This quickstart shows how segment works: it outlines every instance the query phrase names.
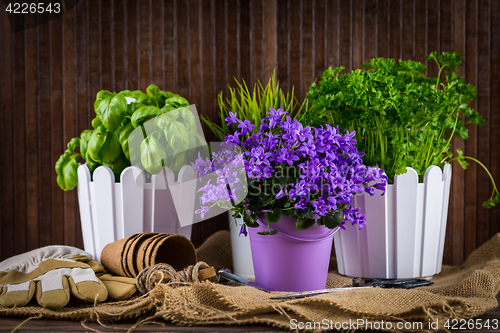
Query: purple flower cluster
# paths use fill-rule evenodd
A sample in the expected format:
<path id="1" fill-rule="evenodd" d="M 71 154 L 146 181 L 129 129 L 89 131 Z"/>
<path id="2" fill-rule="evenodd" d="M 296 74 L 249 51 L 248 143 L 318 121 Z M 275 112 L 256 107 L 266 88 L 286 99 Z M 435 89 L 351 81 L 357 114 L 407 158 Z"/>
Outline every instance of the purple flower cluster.
<path id="1" fill-rule="evenodd" d="M 221 143 L 222 149 L 218 152 L 212 152 L 212 159 L 203 158 L 200 152 L 193 169 L 197 169 L 201 181 L 204 176 L 208 175 L 212 177 L 205 177 L 206 184 L 197 191 L 203 193 L 200 197 L 201 208 L 195 212 L 203 218 L 210 208 L 216 205 L 221 208 L 228 209 L 245 198 L 247 193 L 245 169 L 243 159 L 244 155 L 241 153 L 241 149 L 233 144 L 229 143 Z"/>
<path id="2" fill-rule="evenodd" d="M 238 124 L 238 131 L 225 138 L 225 143 L 239 146 L 242 151 L 239 158 L 226 151 L 226 160 L 230 164 L 220 165 L 223 158 L 219 155 L 214 155 L 212 161 L 200 158 L 195 163 L 201 175 L 211 172 L 219 172 L 220 176 L 216 184 L 208 184 L 201 189 L 202 207 L 198 213 L 204 214 L 210 205 L 217 203 L 230 206 L 230 201 L 236 196 L 234 192 L 247 193 L 246 199 L 239 202 L 234 210 L 243 214 L 258 216 L 260 211 L 278 208 L 291 217 L 307 217 L 331 215 L 337 212 L 341 213 L 341 228 L 348 221 L 361 227 L 366 224 L 364 215 L 351 206 L 351 201 L 356 193 L 366 192 L 373 196 L 376 189 L 385 192 L 387 178 L 381 169 L 364 165 L 361 158 L 364 154 L 357 151 L 353 132 L 340 135 L 338 127 L 326 125 L 319 128 L 302 126 L 301 122 L 291 118 L 284 110 L 271 108 L 258 130 L 247 120 L 243 121 L 237 118 L 237 114 L 232 112 L 226 120 L 227 124 Z M 236 175 L 233 168 L 240 167 L 243 162 L 248 182 L 243 186 L 237 186 L 241 181 Z M 228 189 L 228 183 L 234 190 Z"/>

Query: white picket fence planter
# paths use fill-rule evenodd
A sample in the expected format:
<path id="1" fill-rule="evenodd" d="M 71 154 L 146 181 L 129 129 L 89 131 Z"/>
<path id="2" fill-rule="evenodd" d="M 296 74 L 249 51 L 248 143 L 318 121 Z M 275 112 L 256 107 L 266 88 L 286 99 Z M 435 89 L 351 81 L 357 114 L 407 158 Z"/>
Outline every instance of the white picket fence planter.
<path id="1" fill-rule="evenodd" d="M 174 233 L 183 235 L 190 239 L 192 225 L 181 227 L 178 214 L 193 214 L 196 188 L 196 184 L 190 181 L 190 186 L 183 186 L 181 193 L 175 193 L 176 200 L 182 202 L 185 209 L 176 211 L 173 199 L 168 184 L 172 184 L 174 177 L 173 172 L 167 169 L 165 174 L 152 175 L 151 183 L 146 183 L 144 175 L 139 168 L 133 166 L 125 168 L 120 176 L 120 182 L 116 184 L 113 172 L 108 167 L 100 166 L 94 171 L 92 179 L 87 165 L 80 165 L 78 169 L 78 195 L 83 239 L 85 251 L 91 253 L 99 262 L 102 249 L 108 244 L 136 233 L 145 232 Z M 178 178 L 179 183 L 194 178 L 194 172 L 191 166 L 186 165 L 181 168 Z"/>
<path id="2" fill-rule="evenodd" d="M 388 186 L 384 197 L 377 193 L 372 198 L 369 194 L 355 195 L 354 206 L 361 208 L 361 213 L 366 213 L 366 225 L 361 231 L 357 226 L 347 225 L 345 230 L 335 233 L 334 238 L 336 255 L 339 273 L 354 277 L 377 278 L 413 278 L 418 277 L 429 278 L 441 271 L 444 246 L 451 177 L 452 172 L 450 164 L 446 164 L 443 171 L 437 166 L 431 166 L 426 171 L 423 183 L 418 183 L 418 175 L 414 169 L 408 167 L 406 174 L 396 175 L 394 184 Z"/>
<path id="3" fill-rule="evenodd" d="M 255 274 L 254 272 L 252 254 L 250 244 L 249 235 L 240 235 L 241 226 L 243 225 L 243 218 L 235 218 L 233 222 L 232 212 L 229 212 L 230 229 L 231 243 L 233 266 L 234 273 L 240 276 L 244 277 L 248 279 L 255 279 Z"/>

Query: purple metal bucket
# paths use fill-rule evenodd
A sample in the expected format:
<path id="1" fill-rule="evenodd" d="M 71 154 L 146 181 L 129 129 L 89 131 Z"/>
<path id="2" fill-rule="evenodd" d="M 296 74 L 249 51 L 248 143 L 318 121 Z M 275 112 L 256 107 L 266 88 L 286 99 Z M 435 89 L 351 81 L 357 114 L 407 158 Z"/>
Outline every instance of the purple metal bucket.
<path id="1" fill-rule="evenodd" d="M 260 235 L 256 233 L 267 230 L 267 221 L 261 215 L 258 228 L 248 228 L 250 235 L 250 241 L 256 282 L 271 291 L 305 291 L 325 288 L 331 254 L 333 235 L 338 229 L 329 229 L 323 226 L 314 225 L 306 230 L 300 231 L 295 228 L 295 218 L 284 217 L 278 222 L 269 226 L 270 230 L 275 229 L 279 231 L 277 235 Z"/>

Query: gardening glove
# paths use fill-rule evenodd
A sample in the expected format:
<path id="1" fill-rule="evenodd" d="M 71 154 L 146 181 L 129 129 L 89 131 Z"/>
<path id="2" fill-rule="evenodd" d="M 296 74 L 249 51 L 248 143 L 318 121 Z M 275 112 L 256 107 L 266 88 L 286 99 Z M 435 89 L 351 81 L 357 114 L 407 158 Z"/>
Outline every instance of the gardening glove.
<path id="1" fill-rule="evenodd" d="M 47 246 L 19 255 L 10 258 L 0 263 L 0 304 L 7 307 L 22 306 L 26 305 L 35 294 L 39 305 L 51 309 L 58 309 L 64 307 L 69 301 L 71 296 L 83 301 L 96 302 L 103 302 L 109 295 L 106 287 L 97 277 L 91 265 L 99 268 L 99 264 L 91 259 L 91 255 L 77 248 L 66 246 Z"/>
<path id="2" fill-rule="evenodd" d="M 94 260 L 90 260 L 88 264 L 92 269 L 95 273 L 98 278 L 105 286 L 108 292 L 109 297 L 115 300 L 122 300 L 131 297 L 137 291 L 136 282 L 135 278 L 116 276 L 110 274 L 106 272 L 103 266 Z"/>

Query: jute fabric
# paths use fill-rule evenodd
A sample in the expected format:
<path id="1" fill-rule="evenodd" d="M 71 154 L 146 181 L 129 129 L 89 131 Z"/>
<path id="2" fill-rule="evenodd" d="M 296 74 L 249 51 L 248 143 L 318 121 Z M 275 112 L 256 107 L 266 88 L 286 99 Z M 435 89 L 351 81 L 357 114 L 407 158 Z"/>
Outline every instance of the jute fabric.
<path id="1" fill-rule="evenodd" d="M 496 296 L 500 289 L 500 233 L 471 254 L 463 265 L 454 267 L 444 266 L 442 272 L 433 277 L 434 285 L 409 290 L 391 289 L 366 289 L 352 290 L 299 299 L 283 301 L 269 300 L 270 294 L 250 287 L 205 282 L 180 285 L 158 284 L 149 294 L 126 301 L 73 306 L 54 311 L 33 305 L 13 309 L 0 307 L 0 316 L 10 316 L 61 319 L 107 323 L 132 320 L 131 327 L 149 323 L 173 323 L 181 325 L 222 325 L 266 324 L 285 329 L 293 328 L 290 323 L 323 323 L 327 321 L 334 328 L 336 323 L 347 323 L 360 320 L 375 323 L 385 322 L 385 328 L 392 325 L 394 331 L 405 331 L 395 325 L 402 322 L 421 322 L 423 330 L 435 330 L 443 327 L 447 319 L 464 319 L 472 318 L 498 306 Z M 218 243 L 200 247 L 198 257 L 209 264 L 213 263 L 230 265 L 230 254 L 223 258 L 224 251 L 219 250 L 229 248 L 229 233 L 219 232 L 206 241 Z M 326 287 L 339 287 L 351 283 L 351 279 L 330 271 Z M 202 253 L 207 248 L 218 249 L 216 258 L 211 261 L 210 253 Z M 324 328 L 319 326 L 310 328 L 318 331 Z M 331 268 L 336 267 L 332 259 Z M 371 328 L 358 326 L 357 329 Z M 343 325 L 349 331 L 349 326 Z"/>

